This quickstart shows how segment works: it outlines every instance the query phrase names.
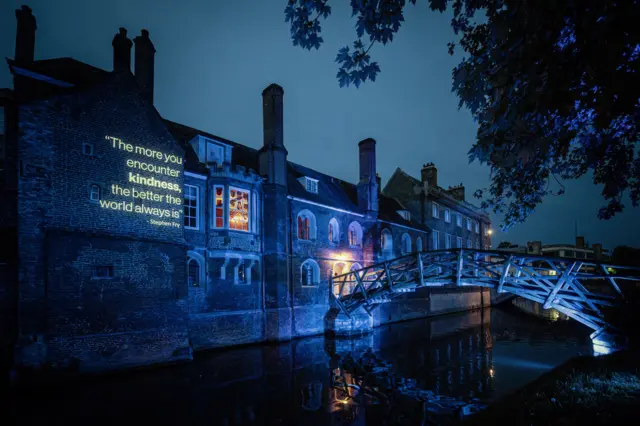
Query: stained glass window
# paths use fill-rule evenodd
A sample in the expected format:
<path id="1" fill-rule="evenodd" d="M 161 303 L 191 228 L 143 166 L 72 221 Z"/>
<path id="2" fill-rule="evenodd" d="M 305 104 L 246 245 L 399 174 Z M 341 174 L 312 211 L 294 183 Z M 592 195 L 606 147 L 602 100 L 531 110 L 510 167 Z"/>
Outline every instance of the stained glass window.
<path id="1" fill-rule="evenodd" d="M 229 228 L 234 230 L 249 231 L 249 191 L 242 190 L 235 188 L 229 188 Z"/>
<path id="2" fill-rule="evenodd" d="M 214 228 L 224 228 L 224 186 L 214 186 Z"/>

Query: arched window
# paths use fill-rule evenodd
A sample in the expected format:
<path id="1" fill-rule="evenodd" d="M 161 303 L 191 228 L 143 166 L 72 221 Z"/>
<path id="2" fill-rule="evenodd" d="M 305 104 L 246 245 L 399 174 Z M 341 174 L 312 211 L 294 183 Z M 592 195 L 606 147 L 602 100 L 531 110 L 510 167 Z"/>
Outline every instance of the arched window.
<path id="1" fill-rule="evenodd" d="M 338 243 L 339 241 L 339 226 L 338 221 L 334 218 L 333 218 L 329 221 L 328 232 L 328 238 L 331 243 Z"/>
<path id="2" fill-rule="evenodd" d="M 318 286 L 320 279 L 320 272 L 318 264 L 312 259 L 307 259 L 302 263 L 301 268 L 301 286 Z"/>
<path id="3" fill-rule="evenodd" d="M 200 287 L 200 264 L 195 258 L 189 257 L 187 264 L 188 276 L 188 285 L 191 287 Z"/>
<path id="4" fill-rule="evenodd" d="M 362 237 L 363 233 L 361 225 L 355 221 L 349 225 L 348 229 L 348 233 L 349 245 L 352 247 L 362 246 Z"/>
<path id="5" fill-rule="evenodd" d="M 383 256 L 389 256 L 392 254 L 393 246 L 392 234 L 391 233 L 388 229 L 383 229 L 381 235 L 381 247 Z"/>
<path id="6" fill-rule="evenodd" d="M 352 264 L 350 268 L 350 271 L 354 271 L 362 269 L 362 266 L 358 263 L 356 262 Z"/>
<path id="7" fill-rule="evenodd" d="M 314 240 L 316 237 L 316 220 L 314 215 L 308 210 L 303 210 L 298 213 L 297 220 L 297 233 L 298 239 L 303 240 Z"/>
<path id="8" fill-rule="evenodd" d="M 423 251 L 423 242 L 421 237 L 417 237 L 416 242 L 416 251 L 421 252 Z"/>
<path id="9" fill-rule="evenodd" d="M 406 233 L 404 233 L 401 240 L 402 254 L 407 254 L 411 253 L 411 240 L 410 236 Z"/>
<path id="10" fill-rule="evenodd" d="M 93 184 L 90 188 L 90 200 L 93 201 L 99 201 L 101 198 L 101 189 L 99 185 Z"/>

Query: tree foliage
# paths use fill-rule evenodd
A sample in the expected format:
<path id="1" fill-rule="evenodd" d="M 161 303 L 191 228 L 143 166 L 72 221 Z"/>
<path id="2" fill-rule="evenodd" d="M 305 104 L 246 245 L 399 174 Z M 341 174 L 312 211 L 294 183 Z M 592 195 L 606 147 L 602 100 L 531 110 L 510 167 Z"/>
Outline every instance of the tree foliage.
<path id="1" fill-rule="evenodd" d="M 489 165 L 491 172 L 491 185 L 473 194 L 482 200 L 482 207 L 504 215 L 503 229 L 523 221 L 546 196 L 564 194 L 562 181 L 592 175 L 593 183 L 602 187 L 603 206 L 598 213 L 600 219 L 609 219 L 624 209 L 623 197 L 628 194 L 634 208 L 640 204 L 640 153 L 638 149 L 640 114 L 640 0 L 427 0 L 432 10 L 442 12 L 450 8 L 454 14 L 450 23 L 458 40 L 448 44 L 450 54 L 459 48 L 465 55 L 453 71 L 453 92 L 459 97 L 459 105 L 469 109 L 478 125 L 477 139 L 469 152 L 469 160 Z M 357 38 L 352 47 L 346 46 L 339 50 L 335 60 L 339 65 L 337 76 L 340 86 L 359 85 L 369 80 L 374 81 L 381 68 L 370 56 L 371 47 L 391 42 L 401 26 L 406 8 L 417 0 L 351 0 Z M 285 11 L 286 21 L 290 22 L 293 43 L 307 49 L 318 49 L 322 43 L 320 22 L 332 13 L 327 0 L 289 0 Z"/>
<path id="2" fill-rule="evenodd" d="M 501 241 L 497 247 L 499 249 L 504 248 L 508 248 L 512 246 L 513 244 L 511 242 L 507 241 Z"/>

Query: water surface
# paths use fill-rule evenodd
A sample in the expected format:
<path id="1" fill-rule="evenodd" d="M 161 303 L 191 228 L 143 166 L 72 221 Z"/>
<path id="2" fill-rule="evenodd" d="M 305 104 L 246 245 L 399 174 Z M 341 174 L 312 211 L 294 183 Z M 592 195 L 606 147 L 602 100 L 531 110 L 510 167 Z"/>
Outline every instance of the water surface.
<path id="1" fill-rule="evenodd" d="M 426 394 L 447 400 L 489 402 L 513 391 L 574 356 L 592 353 L 588 329 L 574 322 L 549 323 L 516 311 L 513 307 L 487 309 L 395 324 L 378 328 L 371 335 L 349 340 L 326 340 L 322 337 L 313 337 L 280 344 L 248 346 L 229 350 L 197 353 L 194 363 L 164 367 L 18 392 L 12 404 L 17 424 L 60 425 L 130 424 L 221 425 L 368 425 L 426 424 L 426 417 L 443 425 L 454 420 L 446 413 L 435 412 L 417 397 Z M 364 378 L 360 369 L 372 372 Z"/>

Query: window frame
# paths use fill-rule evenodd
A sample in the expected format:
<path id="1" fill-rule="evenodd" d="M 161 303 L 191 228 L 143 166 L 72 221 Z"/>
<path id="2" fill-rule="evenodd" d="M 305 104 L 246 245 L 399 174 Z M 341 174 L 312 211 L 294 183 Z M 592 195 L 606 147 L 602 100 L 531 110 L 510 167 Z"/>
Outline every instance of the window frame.
<path id="1" fill-rule="evenodd" d="M 251 195 L 251 190 L 230 185 L 228 186 L 227 203 L 226 210 L 228 219 L 227 220 L 227 228 L 231 231 L 243 232 L 247 233 L 251 233 L 251 224 L 252 226 L 251 217 L 251 202 L 252 204 Z M 238 192 L 247 194 L 247 201 L 248 205 L 246 210 L 247 220 L 247 229 L 241 229 L 231 228 L 231 208 L 230 204 L 231 200 L 231 190 Z"/>
<path id="2" fill-rule="evenodd" d="M 458 236 L 456 238 L 456 248 L 462 249 L 463 247 L 463 238 Z"/>
<path id="3" fill-rule="evenodd" d="M 467 249 L 473 249 L 472 239 L 471 241 L 471 239 L 467 239 Z"/>
<path id="4" fill-rule="evenodd" d="M 451 249 L 452 243 L 452 235 L 447 233 L 445 233 L 445 249 Z"/>
<path id="5" fill-rule="evenodd" d="M 89 185 L 89 201 L 96 203 L 98 203 L 101 199 L 102 193 L 102 189 L 100 185 L 93 183 Z M 94 188 L 97 188 L 97 198 L 94 198 Z"/>
<path id="6" fill-rule="evenodd" d="M 336 218 L 334 217 L 329 220 L 328 227 L 328 239 L 330 244 L 339 244 L 340 240 L 340 233 L 339 229 L 340 227 L 338 222 Z"/>
<path id="7" fill-rule="evenodd" d="M 432 250 L 438 250 L 439 248 L 439 231 L 434 230 L 433 232 L 432 230 Z"/>
<path id="8" fill-rule="evenodd" d="M 465 218 L 466 222 L 466 228 L 468 231 L 472 231 L 471 220 L 471 219 L 467 217 Z"/>
<path id="9" fill-rule="evenodd" d="M 444 219 L 446 223 L 451 223 L 451 212 L 449 208 L 445 207 L 444 210 Z"/>
<path id="10" fill-rule="evenodd" d="M 188 256 L 187 265 L 187 283 L 189 288 L 194 287 L 200 287 L 200 270 L 201 266 L 199 261 L 194 257 L 190 256 Z M 191 273 L 190 266 L 192 261 L 194 262 L 197 268 L 196 271 L 195 283 L 192 285 L 190 281 L 191 277 Z"/>
<path id="11" fill-rule="evenodd" d="M 439 213 L 439 209 L 440 207 L 438 203 L 432 201 L 432 218 L 440 219 Z"/>
<path id="12" fill-rule="evenodd" d="M 410 235 L 407 233 L 403 233 L 402 237 L 401 238 L 401 254 L 403 255 L 407 255 L 411 253 L 412 253 L 412 243 Z"/>
<path id="13" fill-rule="evenodd" d="M 475 233 L 479 234 L 480 232 L 480 228 L 479 221 L 474 221 L 474 227 Z"/>
<path id="14" fill-rule="evenodd" d="M 456 226 L 458 227 L 462 227 L 462 215 L 460 213 L 456 213 Z"/>
<path id="15" fill-rule="evenodd" d="M 312 288 L 317 288 L 320 283 L 320 269 L 318 264 L 315 260 L 311 258 L 307 258 L 301 263 L 300 268 L 300 283 L 301 287 Z M 308 284 L 309 272 L 311 273 L 311 284 Z M 305 271 L 305 265 L 310 265 L 309 271 Z"/>
<path id="16" fill-rule="evenodd" d="M 305 177 L 305 189 L 307 192 L 317 194 L 318 192 L 318 185 L 319 181 L 315 179 L 307 177 Z"/>
<path id="17" fill-rule="evenodd" d="M 195 227 L 185 225 L 186 218 L 192 218 L 192 216 L 188 216 L 183 212 L 183 225 L 184 229 L 195 230 L 199 230 L 200 217 L 199 210 L 200 205 L 199 201 L 199 186 L 195 185 L 188 184 L 184 184 L 183 205 L 183 211 L 186 207 L 189 209 L 193 208 L 195 211 L 195 215 L 193 218 L 195 221 Z M 187 198 L 187 187 L 191 188 L 195 188 L 195 194 L 194 198 Z M 193 207 L 186 205 L 186 199 L 195 200 L 195 206 Z"/>
<path id="18" fill-rule="evenodd" d="M 363 243 L 363 230 L 361 225 L 357 221 L 353 221 L 349 223 L 347 230 L 348 243 L 350 248 L 361 248 Z M 356 238 L 356 242 L 357 243 L 353 244 L 352 237 L 352 229 L 355 234 Z"/>
<path id="19" fill-rule="evenodd" d="M 85 142 L 83 142 L 82 147 L 82 154 L 88 156 L 93 156 L 94 152 L 94 148 L 92 144 Z M 89 152 L 85 152 L 85 148 L 87 147 L 89 148 Z"/>
<path id="20" fill-rule="evenodd" d="M 225 201 L 227 198 L 225 192 L 225 185 L 213 185 L 213 191 L 212 195 L 213 199 L 212 206 L 213 210 L 212 219 L 212 229 L 226 229 L 226 216 L 225 212 L 226 208 Z M 219 187 L 221 190 L 221 197 L 222 201 L 221 210 L 221 216 L 218 216 L 217 211 L 218 208 L 216 204 L 217 198 L 216 200 L 217 195 L 216 194 Z M 217 219 L 220 218 L 222 222 L 222 226 L 217 226 Z"/>
<path id="21" fill-rule="evenodd" d="M 416 252 L 422 252 L 423 250 L 423 241 L 421 236 L 418 236 L 416 239 Z"/>

